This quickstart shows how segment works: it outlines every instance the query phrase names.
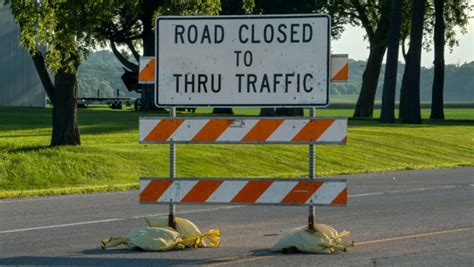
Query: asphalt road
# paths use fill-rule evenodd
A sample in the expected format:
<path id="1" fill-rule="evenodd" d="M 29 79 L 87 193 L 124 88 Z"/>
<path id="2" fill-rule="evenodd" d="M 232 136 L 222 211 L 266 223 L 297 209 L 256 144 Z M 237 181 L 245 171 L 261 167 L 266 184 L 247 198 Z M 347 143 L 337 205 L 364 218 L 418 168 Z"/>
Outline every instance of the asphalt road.
<path id="1" fill-rule="evenodd" d="M 290 254 L 272 253 L 268 250 L 286 230 L 306 224 L 307 207 L 197 206 L 177 206 L 178 216 L 190 219 L 204 231 L 213 228 L 220 228 L 223 234 L 221 246 L 217 248 L 195 249 L 159 253 L 155 252 L 129 251 L 123 248 L 104 250 L 97 249 L 100 240 L 112 236 L 126 236 L 130 229 L 145 226 L 144 217 L 158 214 L 167 215 L 167 206 L 156 205 L 138 205 L 138 191 L 0 201 L 0 265 L 46 264 L 101 265 L 187 265 L 195 264 L 212 265 L 347 265 L 474 266 L 474 168 L 465 168 L 392 172 L 345 176 L 349 182 L 349 207 L 317 207 L 317 222 L 329 224 L 339 230 L 347 229 L 351 231 L 351 238 L 357 245 L 344 253 L 330 255 Z"/>

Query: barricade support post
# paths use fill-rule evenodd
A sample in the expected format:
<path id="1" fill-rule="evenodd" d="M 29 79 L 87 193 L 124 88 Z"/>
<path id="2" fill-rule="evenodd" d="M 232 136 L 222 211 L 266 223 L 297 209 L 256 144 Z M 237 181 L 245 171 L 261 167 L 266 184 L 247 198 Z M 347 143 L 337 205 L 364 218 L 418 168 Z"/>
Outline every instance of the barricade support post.
<path id="1" fill-rule="evenodd" d="M 316 154 L 315 153 L 315 145 L 313 144 L 309 144 L 309 158 L 308 162 L 309 172 L 309 179 L 314 179 L 316 175 L 315 174 L 316 170 L 315 161 Z M 315 207 L 313 206 L 309 206 L 308 227 L 309 230 L 314 230 L 315 218 L 316 214 L 315 213 Z M 316 116 L 316 109 L 312 106 L 309 110 L 309 117 L 311 118 L 315 118 Z"/>
<path id="2" fill-rule="evenodd" d="M 176 176 L 176 149 L 175 144 L 171 141 L 169 145 L 169 177 L 173 180 Z M 174 204 L 169 204 L 169 208 L 168 225 L 174 229 L 176 228 L 175 213 L 176 213 Z M 175 119 L 176 115 L 176 107 L 171 107 L 169 113 L 170 111 L 170 117 Z"/>

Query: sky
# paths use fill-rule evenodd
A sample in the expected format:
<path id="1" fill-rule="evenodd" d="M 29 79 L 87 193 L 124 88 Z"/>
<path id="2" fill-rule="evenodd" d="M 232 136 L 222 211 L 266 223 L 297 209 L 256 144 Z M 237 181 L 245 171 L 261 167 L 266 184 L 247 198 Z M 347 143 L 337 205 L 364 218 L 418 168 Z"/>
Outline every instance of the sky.
<path id="1" fill-rule="evenodd" d="M 336 40 L 332 40 L 331 45 L 332 49 L 331 54 L 349 54 L 349 58 L 359 60 L 367 60 L 369 52 L 368 45 L 368 41 L 364 40 L 365 31 L 360 27 L 355 27 L 347 25 L 340 39 Z M 445 49 L 445 60 L 446 64 L 461 64 L 474 61 L 474 18 L 470 18 L 467 33 L 463 35 L 458 31 L 459 46 L 454 47 L 453 52 L 449 54 L 449 49 Z M 433 50 L 427 52 L 423 50 L 422 54 L 421 65 L 425 67 L 432 67 L 433 57 L 434 59 Z M 399 61 L 404 62 L 400 51 Z"/>

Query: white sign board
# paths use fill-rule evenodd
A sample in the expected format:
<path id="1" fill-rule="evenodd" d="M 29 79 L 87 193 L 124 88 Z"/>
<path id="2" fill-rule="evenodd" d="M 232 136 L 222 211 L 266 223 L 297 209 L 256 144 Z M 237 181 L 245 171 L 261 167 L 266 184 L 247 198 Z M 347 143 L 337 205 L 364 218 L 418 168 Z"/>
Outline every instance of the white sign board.
<path id="1" fill-rule="evenodd" d="M 330 48 L 330 17 L 326 15 L 309 14 L 309 15 L 261 16 L 170 17 L 158 17 L 156 24 L 156 56 L 157 60 L 156 73 L 156 105 L 161 106 L 242 106 L 326 106 L 329 102 L 328 95 Z"/>

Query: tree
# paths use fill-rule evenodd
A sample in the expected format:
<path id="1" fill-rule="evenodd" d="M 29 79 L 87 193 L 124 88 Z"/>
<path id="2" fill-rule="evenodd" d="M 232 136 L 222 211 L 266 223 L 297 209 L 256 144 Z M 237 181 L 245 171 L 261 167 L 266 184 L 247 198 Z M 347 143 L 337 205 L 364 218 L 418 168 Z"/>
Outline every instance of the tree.
<path id="1" fill-rule="evenodd" d="M 21 29 L 21 44 L 28 50 L 31 55 L 43 86 L 53 106 L 52 113 L 52 131 L 51 146 L 70 145 L 80 145 L 80 135 L 77 120 L 77 70 L 82 60 L 87 54 L 87 49 L 95 44 L 94 40 L 87 33 L 92 25 L 97 25 L 107 10 L 107 1 L 29 1 L 13 0 L 7 2 L 10 6 L 12 12 Z M 48 74 L 51 70 L 53 78 Z"/>
<path id="2" fill-rule="evenodd" d="M 409 123 L 421 123 L 420 98 L 420 73 L 421 55 L 423 32 L 423 28 L 425 9 L 425 0 L 414 0 L 412 10 L 411 19 L 410 42 L 410 46 L 407 54 L 406 65 L 403 76 L 401 91 L 399 116 L 402 122 Z"/>
<path id="3" fill-rule="evenodd" d="M 353 116 L 357 118 L 371 118 L 373 114 L 374 103 L 378 80 L 380 73 L 382 62 L 387 46 L 387 35 L 389 19 L 389 5 L 387 0 L 373 1 L 366 1 L 365 5 L 361 1 L 355 0 L 350 0 L 354 10 L 349 15 L 354 18 L 353 24 L 361 24 L 366 32 L 369 43 L 370 50 L 365 71 L 364 71 L 361 89 L 360 93 Z"/>
<path id="4" fill-rule="evenodd" d="M 388 32 L 388 47 L 385 73 L 383 89 L 381 112 L 380 122 L 391 123 L 395 122 L 395 103 L 396 83 L 397 77 L 398 57 L 400 37 L 400 28 L 402 16 L 402 8 L 403 0 L 392 0 L 390 7 L 390 20 Z"/>
<path id="5" fill-rule="evenodd" d="M 431 112 L 430 119 L 444 119 L 443 99 L 444 81 L 445 64 L 444 57 L 444 52 L 445 40 L 444 36 L 445 32 L 444 11 L 444 0 L 434 0 L 435 14 L 434 39 L 434 75 L 432 89 L 432 95 Z"/>
<path id="6" fill-rule="evenodd" d="M 446 42 L 451 49 L 457 44 L 455 27 L 459 27 L 462 33 L 466 33 L 466 26 L 468 23 L 468 18 L 467 14 L 469 10 L 472 10 L 468 0 L 450 0 L 446 1 L 434 0 L 434 5 L 428 6 L 428 10 L 434 8 L 434 19 L 429 20 L 428 29 L 434 28 L 435 29 L 428 32 L 435 32 L 432 39 L 434 44 L 434 73 L 432 89 L 431 119 L 444 119 L 444 99 L 444 84 L 445 66 L 444 55 Z"/>
<path id="7" fill-rule="evenodd" d="M 469 4 L 469 0 L 449 0 L 445 1 L 429 0 L 425 5 L 425 16 L 423 28 L 423 46 L 426 51 L 430 51 L 432 43 L 434 43 L 435 60 L 434 61 L 435 68 L 432 87 L 432 114 L 431 118 L 442 118 L 443 108 L 444 86 L 444 49 L 446 45 L 452 50 L 454 46 L 458 45 L 457 34 L 458 29 L 463 34 L 467 32 L 466 27 L 468 24 L 468 19 L 467 12 L 473 8 Z M 402 20 L 401 34 L 402 52 L 406 63 L 407 55 L 405 46 L 405 42 L 410 34 L 411 24 L 411 20 Z M 409 17 L 413 2 L 404 0 L 403 16 Z M 441 7 L 444 12 L 439 12 Z"/>

